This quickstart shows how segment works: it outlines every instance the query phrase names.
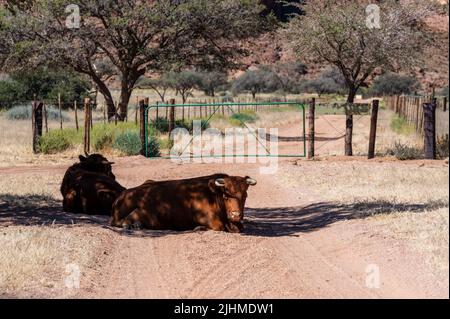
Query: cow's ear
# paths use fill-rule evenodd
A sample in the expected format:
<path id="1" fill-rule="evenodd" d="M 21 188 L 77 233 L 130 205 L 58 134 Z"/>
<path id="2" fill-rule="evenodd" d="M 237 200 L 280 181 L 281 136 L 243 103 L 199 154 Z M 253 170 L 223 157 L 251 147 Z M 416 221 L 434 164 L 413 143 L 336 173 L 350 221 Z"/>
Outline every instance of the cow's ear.
<path id="1" fill-rule="evenodd" d="M 222 189 L 222 187 L 217 186 L 216 181 L 215 179 L 211 179 L 210 181 L 209 179 L 208 185 L 210 189 L 213 193 L 220 193 Z"/>
<path id="2" fill-rule="evenodd" d="M 82 162 L 86 161 L 87 158 L 84 156 L 83 155 L 79 155 L 79 159 L 81 163 Z"/>

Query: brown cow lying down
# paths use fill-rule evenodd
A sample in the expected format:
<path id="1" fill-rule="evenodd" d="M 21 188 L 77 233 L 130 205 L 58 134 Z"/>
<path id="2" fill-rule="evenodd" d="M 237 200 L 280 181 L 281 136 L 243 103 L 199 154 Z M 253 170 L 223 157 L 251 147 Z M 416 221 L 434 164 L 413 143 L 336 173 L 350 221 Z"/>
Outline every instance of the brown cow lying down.
<path id="1" fill-rule="evenodd" d="M 112 204 L 115 200 L 125 188 L 115 181 L 115 177 L 112 172 L 112 162 L 109 162 L 106 158 L 99 154 L 93 154 L 86 157 L 80 156 L 80 163 L 73 164 L 66 172 L 60 189 L 63 197 L 63 211 L 72 213 L 87 214 L 111 215 Z"/>
<path id="2" fill-rule="evenodd" d="M 248 177 L 229 176 L 225 174 L 217 174 L 209 176 L 182 180 L 160 181 L 148 181 L 142 185 L 125 191 L 119 196 L 113 205 L 111 224 L 112 226 L 128 228 L 133 227 L 162 230 L 163 229 L 179 230 L 210 229 L 218 231 L 239 232 L 243 230 L 242 222 L 248 187 L 257 184 L 255 180 Z"/>

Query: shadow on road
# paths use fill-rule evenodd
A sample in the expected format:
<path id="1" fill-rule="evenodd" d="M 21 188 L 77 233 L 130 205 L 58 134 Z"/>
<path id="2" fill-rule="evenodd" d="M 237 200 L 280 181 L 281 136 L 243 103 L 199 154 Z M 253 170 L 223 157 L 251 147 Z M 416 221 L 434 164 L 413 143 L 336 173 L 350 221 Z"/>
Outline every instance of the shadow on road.
<path id="1" fill-rule="evenodd" d="M 345 204 L 330 202 L 320 202 L 301 207 L 251 208 L 247 208 L 245 214 L 245 236 L 275 237 L 280 236 L 295 236 L 303 232 L 311 232 L 329 226 L 338 221 L 354 219 L 360 219 L 379 214 L 387 214 L 397 212 L 414 212 L 418 213 L 443 207 L 448 207 L 448 203 L 440 202 L 431 202 L 423 204 L 401 204 L 382 201 L 373 201 Z M 62 205 L 60 201 L 50 197 L 37 195 L 21 196 L 0 194 L 0 226 L 74 225 L 81 226 L 86 225 L 101 226 L 122 235 L 137 237 L 159 237 L 169 235 L 174 235 L 187 232 L 145 230 L 135 231 L 109 227 L 109 217 L 104 216 L 81 215 L 64 213 L 61 209 Z"/>
<path id="2" fill-rule="evenodd" d="M 432 202 L 424 204 L 401 204 L 382 201 L 374 201 L 370 202 L 364 202 L 344 204 L 332 202 L 320 202 L 301 207 L 263 208 L 249 208 L 246 212 L 245 234 L 253 236 L 273 237 L 295 235 L 302 232 L 311 232 L 328 226 L 338 221 L 354 219 L 361 219 L 380 214 L 386 214 L 400 212 L 409 212 L 420 213 L 431 209 L 435 209 L 443 207 L 448 207 L 448 203 L 438 202 Z"/>
<path id="3" fill-rule="evenodd" d="M 49 196 L 37 195 L 28 195 L 24 196 L 4 194 L 0 194 L 0 226 L 23 226 L 60 225 L 104 225 L 110 219 L 106 216 L 80 215 L 66 213 L 62 211 L 62 202 Z"/>

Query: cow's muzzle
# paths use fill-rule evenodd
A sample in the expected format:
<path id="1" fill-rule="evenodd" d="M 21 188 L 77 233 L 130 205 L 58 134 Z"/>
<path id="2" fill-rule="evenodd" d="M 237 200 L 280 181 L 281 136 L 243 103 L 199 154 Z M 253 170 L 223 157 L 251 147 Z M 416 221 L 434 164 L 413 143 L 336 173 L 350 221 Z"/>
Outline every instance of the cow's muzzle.
<path id="1" fill-rule="evenodd" d="M 229 217 L 231 221 L 235 222 L 243 220 L 242 219 L 242 214 L 238 211 L 233 211 L 229 213 Z"/>

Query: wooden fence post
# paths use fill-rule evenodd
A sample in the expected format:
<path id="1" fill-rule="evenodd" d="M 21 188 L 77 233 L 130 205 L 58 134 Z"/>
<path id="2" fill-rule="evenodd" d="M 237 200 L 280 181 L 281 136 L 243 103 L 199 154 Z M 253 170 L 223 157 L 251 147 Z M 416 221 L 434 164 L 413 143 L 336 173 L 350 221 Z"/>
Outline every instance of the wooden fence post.
<path id="1" fill-rule="evenodd" d="M 447 110 L 447 97 L 444 97 L 443 102 L 443 112 L 446 112 Z"/>
<path id="2" fill-rule="evenodd" d="M 139 118 L 140 130 L 141 150 L 141 155 L 147 156 L 146 155 L 146 148 L 145 129 L 145 124 L 146 126 L 145 119 L 145 115 L 146 107 L 145 100 L 141 100 L 140 102 L 139 100 Z"/>
<path id="3" fill-rule="evenodd" d="M 436 102 L 435 100 L 431 103 L 424 103 L 423 107 L 424 125 L 424 137 L 425 159 L 436 159 Z"/>
<path id="4" fill-rule="evenodd" d="M 91 114 L 91 108 L 90 99 L 85 97 L 84 102 L 85 115 L 84 128 L 84 150 L 85 154 L 89 154 L 90 152 L 90 140 L 91 122 L 91 118 L 90 120 Z"/>
<path id="5" fill-rule="evenodd" d="M 63 128 L 62 110 L 61 103 L 61 95 L 62 94 L 58 93 L 58 104 L 59 114 L 60 126 L 60 130 L 64 129 Z"/>
<path id="6" fill-rule="evenodd" d="M 368 158 L 371 159 L 375 157 L 375 150 L 376 138 L 377 124 L 378 114 L 379 104 L 379 100 L 373 100 L 372 102 L 372 106 L 371 121 L 370 128 L 369 143 Z"/>
<path id="7" fill-rule="evenodd" d="M 78 110 L 77 112 L 78 106 L 77 107 L 77 102 L 75 99 L 74 103 L 74 107 L 75 119 L 76 129 L 78 133 L 79 130 L 78 115 Z"/>
<path id="8" fill-rule="evenodd" d="M 137 96 L 136 99 L 135 115 L 135 125 L 139 124 L 138 123 L 138 115 L 140 106 L 139 103 L 139 96 Z"/>
<path id="9" fill-rule="evenodd" d="M 39 145 L 39 140 L 42 135 L 42 123 L 43 117 L 42 119 L 43 104 L 42 102 L 34 101 L 32 103 L 32 139 L 33 152 L 36 153 L 40 152 Z"/>
<path id="10" fill-rule="evenodd" d="M 312 98 L 310 104 L 308 117 L 309 123 L 308 128 L 309 126 L 309 134 L 308 138 L 309 144 L 308 158 L 310 159 L 314 158 L 315 154 L 315 101 L 316 103 L 315 98 Z"/>
<path id="11" fill-rule="evenodd" d="M 173 106 L 175 103 L 175 99 L 171 99 L 169 104 L 171 104 L 169 118 L 169 137 L 170 135 L 170 134 L 173 130 L 175 126 L 175 107 Z"/>
<path id="12" fill-rule="evenodd" d="M 92 114 L 93 110 L 93 106 L 96 105 L 92 102 L 94 101 L 90 101 L 90 117 L 89 115 L 91 130 L 93 129 L 93 118 Z"/>
<path id="13" fill-rule="evenodd" d="M 44 118 L 45 132 L 47 133 L 49 132 L 48 127 L 48 115 L 46 105 L 47 104 L 43 103 L 43 108 Z"/>

